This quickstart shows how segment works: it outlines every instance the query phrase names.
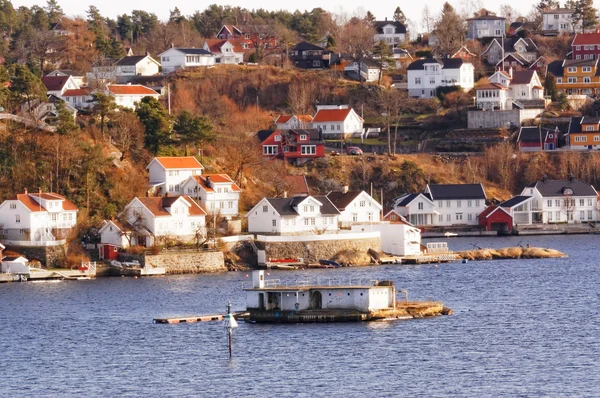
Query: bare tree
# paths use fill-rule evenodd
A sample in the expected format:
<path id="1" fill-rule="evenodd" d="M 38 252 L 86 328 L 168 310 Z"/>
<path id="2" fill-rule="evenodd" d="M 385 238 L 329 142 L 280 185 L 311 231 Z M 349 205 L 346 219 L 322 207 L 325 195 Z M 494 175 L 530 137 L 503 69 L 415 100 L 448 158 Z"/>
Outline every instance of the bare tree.
<path id="1" fill-rule="evenodd" d="M 425 33 L 429 34 L 430 33 L 434 23 L 434 19 L 431 13 L 429 8 L 426 4 L 422 11 L 421 28 L 425 30 Z"/>
<path id="2" fill-rule="evenodd" d="M 407 105 L 408 98 L 406 92 L 392 88 L 379 90 L 377 93 L 377 103 L 385 122 L 387 129 L 388 155 L 395 155 L 397 143 L 397 139 L 398 125 L 400 121 L 400 116 Z M 395 124 L 393 140 L 391 134 L 392 124 Z"/>
<path id="3" fill-rule="evenodd" d="M 516 19 L 518 15 L 518 11 L 515 9 L 509 4 L 504 4 L 500 6 L 500 15 L 505 18 L 506 18 L 506 24 L 510 24 Z"/>
<path id="4" fill-rule="evenodd" d="M 253 134 L 238 130 L 234 131 L 227 135 L 223 135 L 217 138 L 217 147 L 221 157 L 226 160 L 223 165 L 224 169 L 229 170 L 237 184 L 242 188 L 244 187 L 247 173 L 253 168 L 259 165 L 263 162 L 263 158 L 259 143 Z"/>
<path id="5" fill-rule="evenodd" d="M 140 153 L 143 152 L 144 144 L 144 129 L 136 115 L 133 113 L 127 112 L 123 112 L 118 114 L 115 120 L 111 121 L 109 133 L 115 145 L 121 152 L 120 160 L 122 161 L 132 155 L 137 158 Z"/>
<path id="6" fill-rule="evenodd" d="M 576 204 L 575 199 L 574 199 L 567 195 L 564 196 L 566 197 L 562 200 L 561 205 L 561 212 L 565 214 L 567 218 L 567 223 L 573 220 L 574 219 L 574 215 L 576 208 Z"/>
<path id="7" fill-rule="evenodd" d="M 316 82 L 313 80 L 305 79 L 295 81 L 289 86 L 288 97 L 288 102 L 293 114 L 301 115 L 310 114 L 317 98 L 318 91 Z"/>
<path id="8" fill-rule="evenodd" d="M 352 54 L 358 58 L 362 57 L 371 52 L 375 44 L 374 40 L 374 36 L 376 32 L 374 28 L 367 20 L 354 17 L 344 24 L 340 31 L 336 47 L 337 51 Z"/>

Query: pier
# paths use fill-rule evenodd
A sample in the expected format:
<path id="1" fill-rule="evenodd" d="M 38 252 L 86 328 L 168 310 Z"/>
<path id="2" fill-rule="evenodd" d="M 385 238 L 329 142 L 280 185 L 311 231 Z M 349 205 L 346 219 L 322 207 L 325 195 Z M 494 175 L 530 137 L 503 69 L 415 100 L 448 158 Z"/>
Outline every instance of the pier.
<path id="1" fill-rule="evenodd" d="M 191 323 L 213 321 L 219 321 L 224 319 L 224 316 L 220 314 L 215 314 L 211 315 L 206 315 L 186 317 L 164 318 L 155 318 L 152 323 L 159 324 L 170 324 L 187 323 Z"/>

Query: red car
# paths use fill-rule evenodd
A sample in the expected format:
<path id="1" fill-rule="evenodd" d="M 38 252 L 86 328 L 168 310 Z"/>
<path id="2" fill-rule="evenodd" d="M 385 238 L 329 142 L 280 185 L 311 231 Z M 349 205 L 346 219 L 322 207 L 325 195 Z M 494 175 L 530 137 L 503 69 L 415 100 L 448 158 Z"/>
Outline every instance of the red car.
<path id="1" fill-rule="evenodd" d="M 349 155 L 362 155 L 363 153 L 363 151 L 358 147 L 350 146 L 352 147 L 347 147 L 346 152 Z"/>

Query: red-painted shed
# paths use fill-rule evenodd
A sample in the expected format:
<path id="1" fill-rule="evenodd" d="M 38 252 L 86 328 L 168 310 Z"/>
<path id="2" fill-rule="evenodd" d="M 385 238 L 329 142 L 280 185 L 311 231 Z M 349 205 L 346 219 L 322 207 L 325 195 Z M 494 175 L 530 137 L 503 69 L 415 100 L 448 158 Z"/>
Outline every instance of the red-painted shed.
<path id="1" fill-rule="evenodd" d="M 498 206 L 493 205 L 488 207 L 478 216 L 479 220 L 479 225 L 485 227 L 485 231 L 492 231 L 511 232 L 513 225 L 513 219 L 511 215 L 504 209 Z"/>

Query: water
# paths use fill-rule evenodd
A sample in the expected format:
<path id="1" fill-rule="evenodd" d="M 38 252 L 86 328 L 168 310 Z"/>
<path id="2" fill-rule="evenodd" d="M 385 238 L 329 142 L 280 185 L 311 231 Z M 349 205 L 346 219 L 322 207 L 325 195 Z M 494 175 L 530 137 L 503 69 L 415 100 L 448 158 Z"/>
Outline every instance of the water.
<path id="1" fill-rule="evenodd" d="M 383 396 L 495 396 L 600 396 L 600 336 L 598 260 L 600 253 L 595 235 L 493 239 L 473 238 L 448 239 L 452 249 L 469 249 L 472 245 L 502 247 L 518 243 L 552 247 L 570 254 L 569 259 L 493 261 L 428 265 L 271 272 L 270 278 L 345 277 L 394 280 L 399 288 L 408 288 L 412 299 L 434 298 L 454 309 L 455 315 L 430 319 L 376 323 L 282 325 L 241 324 L 234 332 L 234 360 L 228 360 L 226 333 L 220 322 L 155 326 L 151 321 L 154 317 L 222 313 L 229 298 L 236 310 L 245 308 L 241 283 L 248 280 L 246 273 L 176 276 L 143 279 L 113 278 L 77 282 L 8 284 L 0 285 L 0 396 L 27 396 L 130 397 L 231 396 L 342 396 L 346 397 Z"/>

